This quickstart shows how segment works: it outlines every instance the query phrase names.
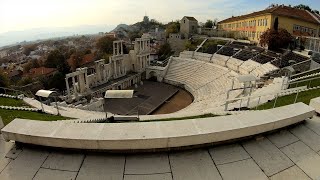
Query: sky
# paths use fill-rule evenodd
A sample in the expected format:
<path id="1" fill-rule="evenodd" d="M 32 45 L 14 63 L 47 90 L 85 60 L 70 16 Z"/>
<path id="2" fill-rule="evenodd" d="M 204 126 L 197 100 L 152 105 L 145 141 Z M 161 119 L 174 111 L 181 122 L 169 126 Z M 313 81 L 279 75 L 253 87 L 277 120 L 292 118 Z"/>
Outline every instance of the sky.
<path id="1" fill-rule="evenodd" d="M 21 31 L 34 28 L 67 27 L 83 25 L 117 25 L 121 23 L 130 24 L 141 21 L 144 15 L 148 15 L 152 19 L 156 19 L 161 22 L 168 22 L 179 19 L 186 15 L 193 16 L 201 22 L 205 22 L 208 19 L 213 19 L 217 18 L 220 20 L 230 17 L 264 9 L 272 3 L 281 4 L 289 4 L 296 5 L 301 3 L 306 4 L 315 9 L 320 10 L 320 5 L 319 0 L 0 0 L 0 34 L 5 32 L 16 31 Z"/>

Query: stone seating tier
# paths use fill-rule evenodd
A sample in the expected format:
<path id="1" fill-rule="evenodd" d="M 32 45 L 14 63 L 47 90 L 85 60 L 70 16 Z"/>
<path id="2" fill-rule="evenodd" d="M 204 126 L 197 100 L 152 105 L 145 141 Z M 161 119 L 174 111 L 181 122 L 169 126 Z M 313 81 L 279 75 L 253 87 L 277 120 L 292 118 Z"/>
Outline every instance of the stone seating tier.
<path id="1" fill-rule="evenodd" d="M 224 46 L 216 53 L 219 54 L 227 56 L 232 56 L 236 53 L 233 47 Z"/>
<path id="2" fill-rule="evenodd" d="M 268 110 L 248 112 L 244 114 L 197 119 L 173 121 L 169 121 L 129 123 L 117 123 L 113 124 L 99 123 L 68 123 L 61 121 L 39 121 L 19 119 L 14 120 L 2 129 L 2 135 L 6 141 L 12 140 L 18 142 L 52 147 L 76 149 L 81 149 L 105 151 L 121 151 L 125 152 L 159 150 L 166 150 L 207 144 L 218 143 L 247 137 L 271 131 L 304 121 L 314 115 L 314 109 L 302 103 L 295 104 Z"/>
<path id="3" fill-rule="evenodd" d="M 243 61 L 246 61 L 254 57 L 255 55 L 256 57 L 256 53 L 250 51 L 244 50 L 241 51 L 235 55 L 233 57 Z"/>
<path id="4" fill-rule="evenodd" d="M 253 58 L 253 60 L 261 64 L 264 64 L 272 61 L 276 58 L 267 55 L 265 54 L 259 54 L 259 55 Z"/>

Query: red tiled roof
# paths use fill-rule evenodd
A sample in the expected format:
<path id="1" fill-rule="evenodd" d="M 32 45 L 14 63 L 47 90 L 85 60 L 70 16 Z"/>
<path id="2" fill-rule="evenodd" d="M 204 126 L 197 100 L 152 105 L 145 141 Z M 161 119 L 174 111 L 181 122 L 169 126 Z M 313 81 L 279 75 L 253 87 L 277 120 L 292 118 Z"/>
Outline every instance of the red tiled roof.
<path id="1" fill-rule="evenodd" d="M 95 61 L 95 54 L 91 53 L 92 54 L 88 54 L 84 55 L 81 61 L 82 62 L 79 62 L 80 67 L 81 66 L 92 62 Z M 75 60 L 74 62 L 75 57 L 73 54 L 67 61 L 70 67 L 72 67 L 74 69 L 76 65 L 75 64 Z"/>
<path id="2" fill-rule="evenodd" d="M 30 74 L 31 76 L 35 76 L 48 75 L 53 73 L 57 71 L 57 69 L 55 68 L 48 68 L 44 67 L 40 67 L 38 68 L 34 68 L 30 69 Z"/>
<path id="3" fill-rule="evenodd" d="M 255 16 L 266 14 L 272 14 L 280 16 L 284 16 L 292 18 L 298 19 L 309 22 L 317 24 L 320 24 L 308 11 L 300 9 L 290 7 L 286 6 L 277 6 L 272 8 L 271 8 L 256 12 L 240 16 L 234 17 L 229 18 L 219 22 L 220 23 L 225 23 L 232 22 L 238 20 L 242 20 L 250 17 Z"/>

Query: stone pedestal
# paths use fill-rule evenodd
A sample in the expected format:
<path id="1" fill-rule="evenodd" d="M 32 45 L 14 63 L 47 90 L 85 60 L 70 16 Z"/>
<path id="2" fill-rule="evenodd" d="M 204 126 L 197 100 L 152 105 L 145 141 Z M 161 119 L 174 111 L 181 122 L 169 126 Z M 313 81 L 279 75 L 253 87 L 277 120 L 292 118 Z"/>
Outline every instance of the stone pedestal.
<path id="1" fill-rule="evenodd" d="M 2 119 L 0 115 L 0 128 L 1 130 L 4 126 L 3 120 Z"/>
<path id="2" fill-rule="evenodd" d="M 310 104 L 309 105 L 314 108 L 317 113 L 320 114 L 320 97 L 316 98 L 310 100 Z"/>

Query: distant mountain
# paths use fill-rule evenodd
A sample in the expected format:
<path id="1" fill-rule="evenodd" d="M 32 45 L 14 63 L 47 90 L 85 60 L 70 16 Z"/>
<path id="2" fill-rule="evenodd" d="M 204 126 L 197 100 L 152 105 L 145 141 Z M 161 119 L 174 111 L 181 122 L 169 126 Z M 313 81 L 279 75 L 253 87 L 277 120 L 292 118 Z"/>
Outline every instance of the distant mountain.
<path id="1" fill-rule="evenodd" d="M 116 32 L 120 30 L 128 30 L 129 32 L 130 26 L 126 24 L 119 24 L 116 28 L 109 32 Z"/>
<path id="2" fill-rule="evenodd" d="M 0 47 L 3 46 L 13 44 L 24 41 L 32 41 L 42 39 L 46 39 L 60 37 L 77 35 L 90 34 L 96 34 L 100 32 L 107 32 L 114 28 L 114 26 L 106 25 L 83 25 L 81 26 L 66 27 L 46 28 L 38 28 L 21 31 L 12 31 L 0 34 Z"/>

